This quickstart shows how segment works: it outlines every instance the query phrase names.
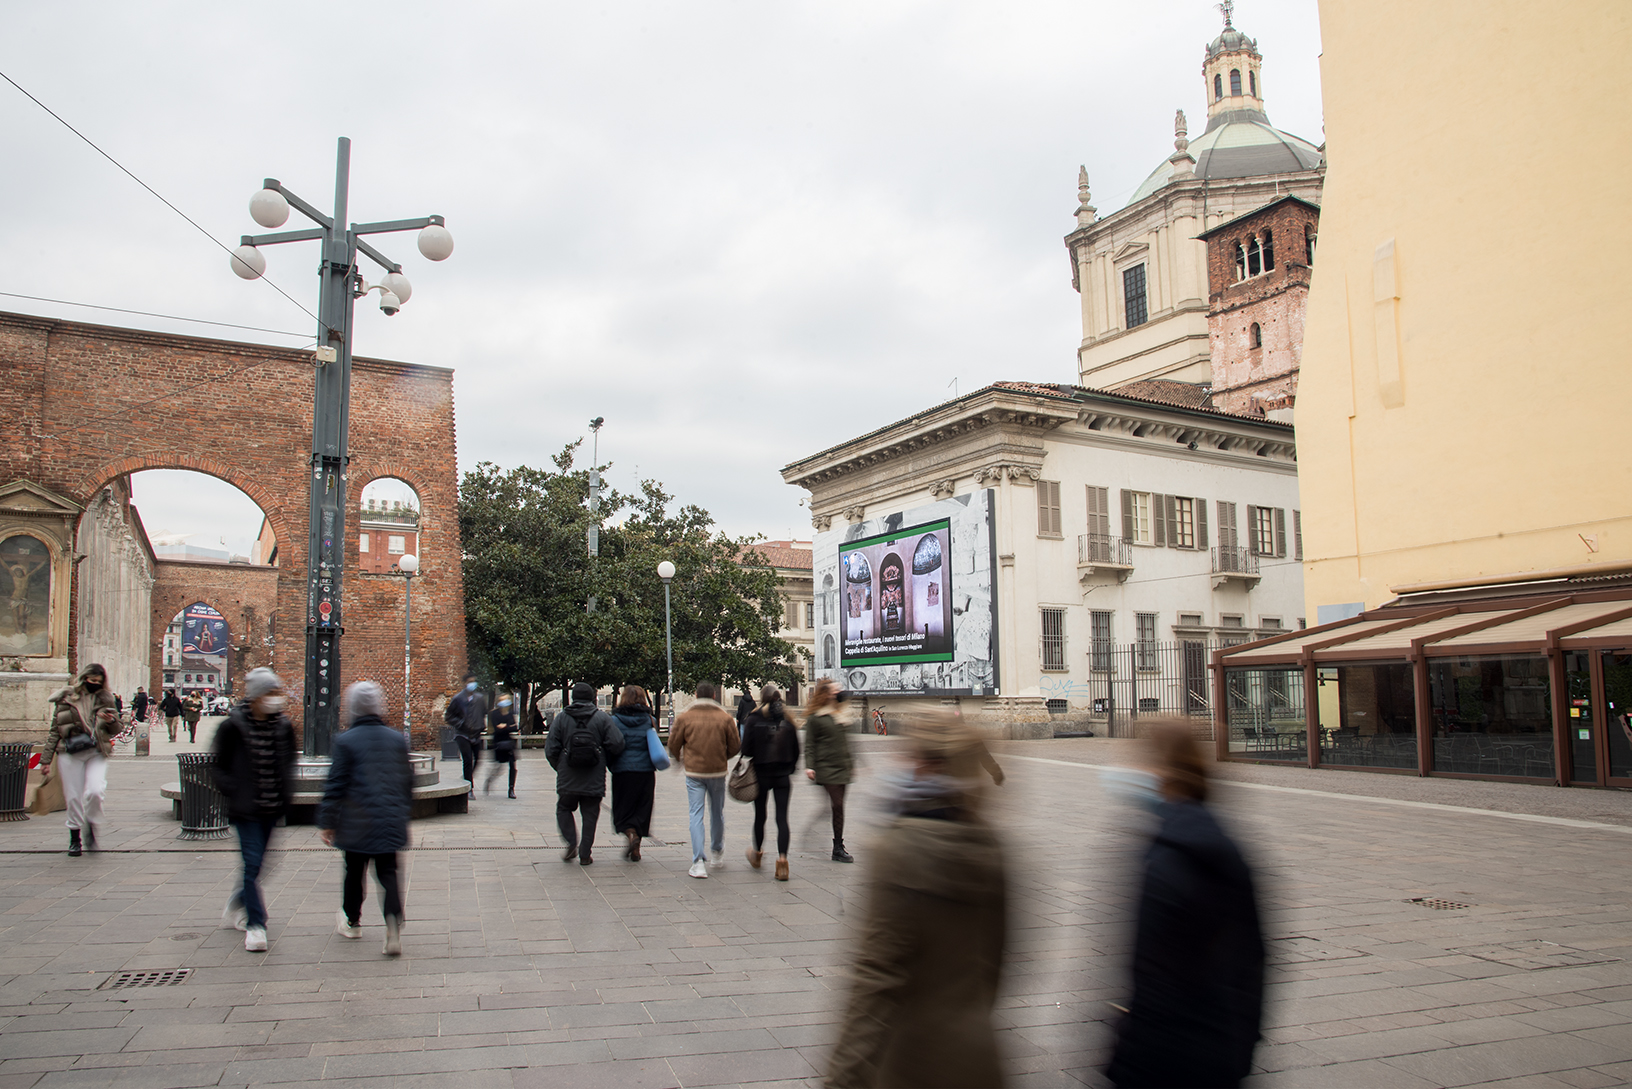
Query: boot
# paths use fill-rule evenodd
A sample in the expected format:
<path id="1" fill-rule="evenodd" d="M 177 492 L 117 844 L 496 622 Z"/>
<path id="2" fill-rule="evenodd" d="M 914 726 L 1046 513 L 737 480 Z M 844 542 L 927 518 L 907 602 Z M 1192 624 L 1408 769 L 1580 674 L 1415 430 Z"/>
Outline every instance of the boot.
<path id="1" fill-rule="evenodd" d="M 774 875 L 776 881 L 787 881 L 789 878 L 789 866 L 787 856 L 780 856 L 776 859 Z"/>
<path id="2" fill-rule="evenodd" d="M 70 829 L 70 841 L 67 853 L 68 857 L 77 857 L 81 856 L 83 852 L 82 848 L 81 833 L 79 829 Z"/>
<path id="3" fill-rule="evenodd" d="M 83 831 L 84 849 L 88 851 L 97 851 L 97 846 L 96 829 L 94 823 L 88 822 L 83 826 Z"/>
<path id="4" fill-rule="evenodd" d="M 831 857 L 833 861 L 844 863 L 853 863 L 854 859 L 846 850 L 842 841 L 835 841 Z"/>

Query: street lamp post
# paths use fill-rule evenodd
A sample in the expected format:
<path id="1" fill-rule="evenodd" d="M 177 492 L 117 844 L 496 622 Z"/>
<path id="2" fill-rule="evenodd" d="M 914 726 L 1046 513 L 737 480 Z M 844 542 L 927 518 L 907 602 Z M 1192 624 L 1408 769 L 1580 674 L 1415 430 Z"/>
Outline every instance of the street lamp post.
<path id="1" fill-rule="evenodd" d="M 658 564 L 657 571 L 663 583 L 665 600 L 665 620 L 667 675 L 666 689 L 667 693 L 669 721 L 672 729 L 673 714 L 672 628 L 670 598 L 670 583 L 676 571 L 674 564 L 665 559 Z"/>
<path id="2" fill-rule="evenodd" d="M 246 280 L 260 277 L 267 265 L 259 246 L 313 240 L 322 242 L 311 461 L 304 685 L 304 752 L 309 756 L 328 756 L 338 724 L 343 571 L 353 313 L 355 299 L 378 290 L 380 310 L 391 317 L 407 302 L 412 288 L 399 266 L 362 239 L 364 235 L 419 230 L 417 247 L 427 260 L 442 261 L 452 253 L 453 240 L 440 217 L 347 224 L 350 140 L 342 136 L 338 142 L 334 211 L 330 217 L 271 178 L 250 200 L 250 215 L 264 228 L 282 227 L 293 205 L 317 227 L 243 238 L 231 257 L 232 271 Z M 378 284 L 367 284 L 357 267 L 361 253 L 386 270 Z"/>
<path id="3" fill-rule="evenodd" d="M 412 749 L 410 696 L 411 666 L 411 588 L 412 580 L 418 572 L 419 562 L 415 554 L 404 554 L 397 563 L 397 571 L 404 581 L 405 591 L 404 696 L 403 732 L 410 749 Z"/>

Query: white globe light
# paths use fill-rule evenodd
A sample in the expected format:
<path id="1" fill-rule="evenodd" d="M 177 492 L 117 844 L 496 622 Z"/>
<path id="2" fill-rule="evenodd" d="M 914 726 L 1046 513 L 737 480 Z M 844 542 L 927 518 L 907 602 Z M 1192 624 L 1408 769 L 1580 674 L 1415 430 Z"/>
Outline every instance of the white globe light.
<path id="1" fill-rule="evenodd" d="M 419 566 L 419 562 L 417 556 L 413 554 L 406 554 L 399 559 L 398 563 L 398 567 L 403 573 L 411 575 L 417 572 Z"/>
<path id="2" fill-rule="evenodd" d="M 666 560 L 659 563 L 657 567 L 657 572 L 662 580 L 666 581 L 673 578 L 676 572 L 675 565 L 671 562 Z"/>
<path id="3" fill-rule="evenodd" d="M 381 279 L 381 286 L 396 296 L 400 303 L 405 304 L 410 298 L 412 289 L 408 278 L 399 272 L 389 272 Z"/>
<path id="4" fill-rule="evenodd" d="M 289 219 L 290 207 L 287 200 L 280 192 L 270 189 L 262 189 L 253 195 L 249 203 L 251 217 L 260 225 L 267 228 L 279 228 Z"/>
<path id="5" fill-rule="evenodd" d="M 453 253 L 454 243 L 451 233 L 443 226 L 433 224 L 422 229 L 417 240 L 418 247 L 423 256 L 432 261 L 444 260 Z"/>
<path id="6" fill-rule="evenodd" d="M 234 273 L 243 279 L 250 280 L 258 278 L 264 274 L 266 267 L 266 261 L 264 256 L 255 246 L 241 245 L 232 252 L 230 264 Z"/>

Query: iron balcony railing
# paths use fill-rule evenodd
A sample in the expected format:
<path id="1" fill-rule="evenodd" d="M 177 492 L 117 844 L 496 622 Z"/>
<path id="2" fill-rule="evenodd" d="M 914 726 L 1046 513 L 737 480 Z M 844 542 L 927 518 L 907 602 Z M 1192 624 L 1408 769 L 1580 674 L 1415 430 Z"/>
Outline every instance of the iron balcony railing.
<path id="1" fill-rule="evenodd" d="M 1078 536 L 1079 552 L 1079 564 L 1098 564 L 1129 567 L 1133 566 L 1131 544 L 1126 538 L 1099 534 L 1082 534 Z"/>
<path id="2" fill-rule="evenodd" d="M 1211 550 L 1212 574 L 1235 574 L 1255 576 L 1259 575 L 1259 557 L 1248 549 L 1216 547 Z"/>

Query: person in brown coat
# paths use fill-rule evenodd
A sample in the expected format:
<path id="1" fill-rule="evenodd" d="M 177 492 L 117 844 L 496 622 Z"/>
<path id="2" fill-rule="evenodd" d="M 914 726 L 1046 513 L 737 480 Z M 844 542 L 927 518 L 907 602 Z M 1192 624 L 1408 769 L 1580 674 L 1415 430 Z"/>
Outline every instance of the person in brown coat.
<path id="1" fill-rule="evenodd" d="M 49 698 L 54 711 L 39 766 L 47 778 L 60 747 L 63 759 L 58 766 L 67 812 L 66 823 L 71 835 L 67 854 L 80 857 L 85 846 L 96 849 L 96 828 L 102 819 L 102 805 L 107 783 L 107 759 L 112 753 L 112 740 L 120 731 L 114 696 L 108 689 L 105 667 L 94 663 L 84 667 L 73 686 L 59 690 Z"/>
<path id="2" fill-rule="evenodd" d="M 707 878 L 708 871 L 704 856 L 704 805 L 707 800 L 712 826 L 712 861 L 717 868 L 723 861 L 724 833 L 724 800 L 728 761 L 740 750 L 740 736 L 736 721 L 717 701 L 719 689 L 707 682 L 697 685 L 695 701 L 677 717 L 670 731 L 668 747 L 672 760 L 683 768 L 686 779 L 690 816 L 690 833 L 694 859 L 688 874 L 695 878 Z"/>
<path id="3" fill-rule="evenodd" d="M 868 903 L 853 968 L 853 985 L 825 1082 L 830 1087 L 892 1086 L 999 1086 L 1003 1080 L 992 1012 L 999 985 L 1006 930 L 1006 877 L 1001 843 L 980 812 L 980 736 L 951 715 L 929 717 L 909 728 L 911 769 L 886 779 L 898 814 L 874 843 Z"/>

